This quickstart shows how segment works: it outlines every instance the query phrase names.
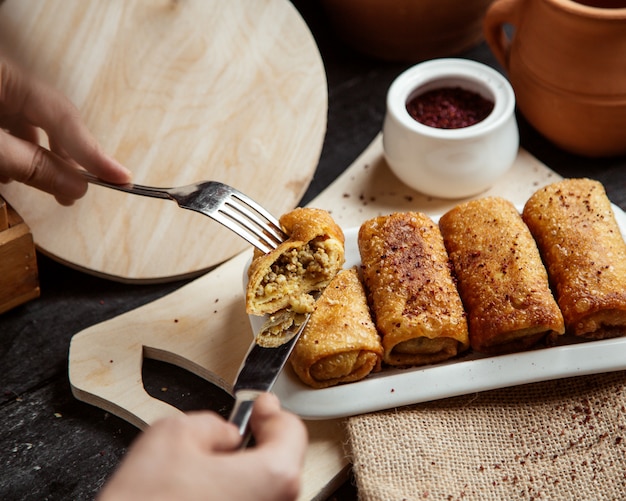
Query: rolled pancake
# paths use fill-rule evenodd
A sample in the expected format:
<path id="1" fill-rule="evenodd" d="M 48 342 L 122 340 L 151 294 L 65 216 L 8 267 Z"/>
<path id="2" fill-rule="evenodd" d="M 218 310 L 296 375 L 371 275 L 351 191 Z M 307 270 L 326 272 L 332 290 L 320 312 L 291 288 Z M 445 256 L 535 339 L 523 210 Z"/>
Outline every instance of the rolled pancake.
<path id="1" fill-rule="evenodd" d="M 283 215 L 280 219 L 281 226 L 289 238 L 274 250 L 266 254 L 262 254 L 257 251 L 248 271 L 248 282 L 246 290 L 246 309 L 249 314 L 260 315 L 275 313 L 285 308 L 289 308 L 299 313 L 312 312 L 314 303 L 309 292 L 323 290 L 334 276 L 341 270 L 344 262 L 344 236 L 342 230 L 333 220 L 328 212 L 319 209 L 299 208 Z"/>
<path id="2" fill-rule="evenodd" d="M 439 229 L 429 217 L 421 213 L 407 212 L 378 217 L 367 221 L 359 228 L 358 241 L 366 290 L 377 328 L 381 334 L 384 352 L 383 361 L 389 365 L 400 366 L 420 365 L 439 362 L 455 356 L 469 347 L 468 330 L 462 304 L 454 283 L 448 258 Z"/>
<path id="3" fill-rule="evenodd" d="M 297 375 L 306 384 L 314 388 L 325 388 L 339 384 L 361 380 L 373 371 L 380 370 L 383 350 L 377 330 L 372 320 L 364 289 L 355 268 L 351 268 L 336 275 L 316 303 L 315 309 L 294 349 L 290 358 L 290 364 Z"/>
<path id="4" fill-rule="evenodd" d="M 304 315 L 313 311 L 315 300 L 311 293 L 323 290 L 342 268 L 345 261 L 344 242 L 344 234 L 326 210 L 308 208 L 298 208 L 280 217 L 280 224 L 288 238 L 275 249 L 265 255 L 256 250 L 248 272 L 248 283 L 246 289 L 246 310 L 248 314 L 259 315 L 269 315 L 269 319 L 257 337 L 257 342 L 266 346 L 278 346 L 290 338 L 283 336 L 289 326 L 302 320 Z"/>
<path id="5" fill-rule="evenodd" d="M 559 305 L 563 314 L 567 331 L 577 336 L 598 339 L 620 336 L 626 334 L 626 247 L 609 200 L 601 183 L 588 179 L 568 179 L 545 187 L 537 191 L 527 202 L 523 211 L 523 217 L 535 238 L 546 266 Z"/>
<path id="6" fill-rule="evenodd" d="M 475 200 L 459 205 L 442 216 L 439 225 L 458 280 L 457 286 L 467 313 L 471 346 L 476 351 L 493 354 L 524 350 L 547 338 L 551 341 L 564 332 L 563 318 L 550 289 L 547 273 L 532 235 L 514 205 L 502 198 L 491 197 Z"/>

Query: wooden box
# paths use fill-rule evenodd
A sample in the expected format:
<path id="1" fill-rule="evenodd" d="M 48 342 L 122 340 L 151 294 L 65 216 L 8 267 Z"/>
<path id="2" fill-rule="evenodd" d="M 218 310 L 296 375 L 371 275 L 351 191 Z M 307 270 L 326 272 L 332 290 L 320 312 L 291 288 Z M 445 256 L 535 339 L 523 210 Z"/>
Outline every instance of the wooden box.
<path id="1" fill-rule="evenodd" d="M 39 296 L 40 292 L 35 248 L 33 238 L 30 229 L 16 211 L 0 196 L 0 313 L 4 312 Z"/>

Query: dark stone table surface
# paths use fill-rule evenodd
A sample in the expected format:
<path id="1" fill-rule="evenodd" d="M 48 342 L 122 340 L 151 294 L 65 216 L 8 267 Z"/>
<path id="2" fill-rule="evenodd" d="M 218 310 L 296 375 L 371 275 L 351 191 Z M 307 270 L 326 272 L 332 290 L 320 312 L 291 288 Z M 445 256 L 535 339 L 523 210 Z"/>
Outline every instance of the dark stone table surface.
<path id="1" fill-rule="evenodd" d="M 138 433 L 132 425 L 100 409 L 76 400 L 71 393 L 67 369 L 69 343 L 73 335 L 86 328 L 157 299 L 184 285 L 185 281 L 156 285 L 129 285 L 98 278 L 69 268 L 42 255 L 38 255 L 41 297 L 0 315 L 0 500 L 92 500 Z M 293 0 L 317 40 L 327 70 L 329 99 L 328 129 L 318 169 L 302 202 L 306 204 L 350 165 L 380 131 L 385 107 L 385 94 L 392 80 L 411 64 L 378 61 L 358 54 L 337 39 L 317 2 Z M 603 182 L 612 201 L 626 210 L 626 158 L 589 159 L 571 155 L 553 146 L 539 135 L 518 115 L 522 146 L 564 177 L 588 176 Z M 231 398 L 196 376 L 163 363 L 146 360 L 143 377 L 148 391 L 184 410 L 204 408 L 209 400 L 216 403 L 213 409 L 226 415 L 232 404 Z M 459 56 L 480 61 L 500 69 L 484 43 Z M 357 499 L 354 487 L 348 481 L 330 497 L 335 500 Z M 160 391 L 167 384 L 167 392 Z"/>

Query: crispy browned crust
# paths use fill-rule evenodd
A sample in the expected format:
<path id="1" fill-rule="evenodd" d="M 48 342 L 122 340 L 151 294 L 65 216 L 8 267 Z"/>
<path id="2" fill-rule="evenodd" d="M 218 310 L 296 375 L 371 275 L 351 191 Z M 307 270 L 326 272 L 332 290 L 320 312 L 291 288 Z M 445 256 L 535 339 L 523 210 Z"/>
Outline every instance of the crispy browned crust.
<path id="1" fill-rule="evenodd" d="M 383 350 L 378 333 L 372 320 L 363 286 L 355 268 L 341 272 L 333 279 L 316 303 L 315 309 L 290 358 L 291 365 L 298 377 L 306 384 L 314 388 L 325 388 L 339 384 L 361 380 L 373 371 L 380 370 Z"/>
<path id="2" fill-rule="evenodd" d="M 568 179 L 539 189 L 524 206 L 523 217 L 535 238 L 547 268 L 568 331 L 575 335 L 596 339 L 620 336 L 626 334 L 626 247 L 602 183 L 589 179 Z"/>
<path id="3" fill-rule="evenodd" d="M 469 348 L 468 329 L 461 301 L 453 280 L 448 258 L 439 229 L 428 216 L 420 213 L 410 212 L 378 217 L 365 222 L 360 228 L 358 239 L 365 284 L 377 327 L 382 336 L 385 363 L 396 366 L 418 365 L 439 362 L 450 358 Z"/>
<path id="4" fill-rule="evenodd" d="M 289 238 L 276 249 L 266 254 L 256 253 L 248 271 L 248 283 L 246 289 L 246 309 L 249 314 L 259 315 L 272 314 L 284 309 L 289 309 L 296 313 L 307 313 L 313 310 L 314 301 L 309 292 L 323 290 L 331 280 L 342 268 L 344 261 L 344 234 L 326 210 L 307 208 L 298 208 L 280 217 L 280 223 Z M 279 278 L 281 274 L 285 279 Z"/>
<path id="5" fill-rule="evenodd" d="M 535 242 L 515 207 L 505 199 L 489 197 L 472 201 L 459 205 L 442 216 L 439 223 L 458 281 L 458 287 L 468 318 L 471 347 L 475 350 L 486 353 L 502 353 L 527 349 L 545 337 L 559 335 L 564 332 L 563 318 L 549 287 L 548 277 Z"/>

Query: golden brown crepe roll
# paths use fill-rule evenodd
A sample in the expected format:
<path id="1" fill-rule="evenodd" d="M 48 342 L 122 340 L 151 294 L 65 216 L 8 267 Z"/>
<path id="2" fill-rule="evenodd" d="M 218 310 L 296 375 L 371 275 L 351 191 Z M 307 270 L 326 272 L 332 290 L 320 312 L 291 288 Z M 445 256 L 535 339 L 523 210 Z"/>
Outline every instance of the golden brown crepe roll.
<path id="1" fill-rule="evenodd" d="M 256 253 L 248 271 L 249 279 L 246 292 L 246 306 L 248 314 L 261 315 L 274 313 L 285 308 L 289 308 L 300 313 L 312 312 L 314 303 L 309 293 L 324 289 L 333 277 L 341 270 L 344 262 L 344 236 L 342 230 L 333 220 L 328 212 L 318 209 L 298 208 L 280 217 L 280 223 L 288 237 L 278 248 L 266 254 Z"/>
<path id="2" fill-rule="evenodd" d="M 523 217 L 535 238 L 543 258 L 568 331 L 578 336 L 599 339 L 618 336 L 626 334 L 626 245 L 622 236 L 603 186 L 597 181 L 586 179 L 570 179 L 555 183 L 537 191 L 526 203 L 523 213 Z"/>
<path id="3" fill-rule="evenodd" d="M 377 327 L 382 336 L 382 342 L 384 350 L 383 361 L 389 365 L 400 366 L 418 365 L 439 362 L 453 357 L 469 347 L 468 329 L 461 301 L 454 284 L 448 258 L 439 229 L 430 218 L 420 213 L 410 212 L 378 217 L 365 222 L 359 230 L 358 241 L 365 284 Z"/>
<path id="4" fill-rule="evenodd" d="M 471 347 L 476 351 L 493 354 L 527 349 L 548 336 L 551 340 L 564 332 L 563 318 L 549 287 L 548 277 L 535 242 L 517 210 L 510 202 L 500 198 L 483 198 L 459 205 L 442 216 L 439 225 L 458 280 L 458 287 L 468 318 Z"/>
<path id="5" fill-rule="evenodd" d="M 380 370 L 383 349 L 378 333 L 372 320 L 364 289 L 356 269 L 352 268 L 341 272 L 334 278 L 319 298 L 309 321 L 295 347 L 290 359 L 291 366 L 302 381 L 313 388 L 324 388 L 343 383 L 361 380 L 373 371 Z"/>
<path id="6" fill-rule="evenodd" d="M 292 324 L 300 322 L 304 314 L 313 312 L 315 301 L 310 293 L 323 290 L 331 280 L 342 268 L 345 260 L 344 251 L 344 236 L 342 230 L 333 220 L 327 211 L 309 208 L 298 208 L 280 217 L 280 224 L 289 238 L 276 249 L 266 254 L 256 251 L 248 272 L 248 282 L 246 290 L 246 310 L 251 315 L 271 315 L 257 338 L 258 343 L 267 346 L 278 346 L 289 338 L 282 337 L 284 330 Z"/>

